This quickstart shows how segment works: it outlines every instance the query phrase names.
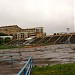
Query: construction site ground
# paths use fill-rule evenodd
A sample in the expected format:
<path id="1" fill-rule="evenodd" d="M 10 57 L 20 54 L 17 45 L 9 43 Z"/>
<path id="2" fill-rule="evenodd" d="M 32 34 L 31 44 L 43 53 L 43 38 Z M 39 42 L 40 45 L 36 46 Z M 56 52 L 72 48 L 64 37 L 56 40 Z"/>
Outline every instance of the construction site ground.
<path id="1" fill-rule="evenodd" d="M 27 60 L 26 56 L 27 57 L 32 56 L 33 63 L 33 67 L 35 65 L 39 66 L 48 65 L 52 65 L 59 64 L 68 63 L 75 62 L 75 44 L 69 44 L 71 45 L 67 44 L 63 44 L 59 45 L 55 45 L 43 46 L 39 47 L 27 48 L 22 48 L 10 49 L 0 50 L 0 54 L 8 54 L 12 53 L 15 54 L 19 54 L 19 52 L 20 52 L 22 56 L 13 56 L 13 59 L 15 59 L 15 61 L 13 61 L 13 65 L 11 61 L 3 60 L 1 60 L 2 59 L 7 59 L 11 57 L 6 56 L 1 56 L 0 58 L 0 71 L 0 75 L 16 75 L 19 71 L 25 64 L 25 63 Z"/>

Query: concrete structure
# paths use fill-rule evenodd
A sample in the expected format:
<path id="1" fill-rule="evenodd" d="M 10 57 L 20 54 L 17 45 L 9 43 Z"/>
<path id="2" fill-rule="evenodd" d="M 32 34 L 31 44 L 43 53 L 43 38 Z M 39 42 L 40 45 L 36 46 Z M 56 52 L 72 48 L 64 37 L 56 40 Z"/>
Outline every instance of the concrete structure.
<path id="1" fill-rule="evenodd" d="M 14 39 L 23 39 L 28 38 L 28 33 L 26 32 L 18 32 L 14 34 Z"/>
<path id="2" fill-rule="evenodd" d="M 0 27 L 0 32 L 10 35 L 12 35 L 14 39 L 24 39 L 30 37 L 42 37 L 46 35 L 44 35 L 45 33 L 43 31 L 43 27 L 39 27 L 31 28 L 23 29 L 17 26 L 17 25 L 14 25 L 10 26 L 4 26 Z"/>
<path id="3" fill-rule="evenodd" d="M 21 31 L 29 33 L 29 37 L 33 36 L 36 37 L 42 37 L 43 35 L 43 27 L 37 27 L 33 28 L 23 29 Z"/>
<path id="4" fill-rule="evenodd" d="M 20 32 L 21 30 L 21 28 L 16 25 L 11 25 L 13 26 L 4 26 L 0 27 L 0 32 L 10 35 L 14 35 L 16 32 Z"/>

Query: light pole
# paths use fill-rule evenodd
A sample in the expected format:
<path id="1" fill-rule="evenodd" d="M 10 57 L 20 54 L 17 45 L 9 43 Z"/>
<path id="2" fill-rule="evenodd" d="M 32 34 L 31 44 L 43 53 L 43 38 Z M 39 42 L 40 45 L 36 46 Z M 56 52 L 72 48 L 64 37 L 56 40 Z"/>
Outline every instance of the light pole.
<path id="1" fill-rule="evenodd" d="M 70 37 L 69 35 L 68 42 L 68 46 L 70 49 Z M 67 31 L 68 36 L 69 34 L 69 30 L 71 29 L 67 28 L 66 27 Z"/>

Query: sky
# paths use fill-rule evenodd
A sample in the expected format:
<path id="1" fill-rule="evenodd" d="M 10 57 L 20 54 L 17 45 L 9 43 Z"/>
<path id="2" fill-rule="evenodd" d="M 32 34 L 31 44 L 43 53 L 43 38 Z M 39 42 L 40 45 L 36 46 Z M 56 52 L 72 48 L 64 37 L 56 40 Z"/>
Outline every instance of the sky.
<path id="1" fill-rule="evenodd" d="M 74 0 L 0 0 L 0 26 L 18 25 L 20 27 L 24 29 L 24 28 L 39 27 L 44 27 L 44 32 L 45 32 L 49 35 L 55 33 L 63 32 L 67 32 L 67 29 L 65 28 L 70 28 L 70 32 L 74 32 L 74 20 L 75 22 L 74 17 L 75 17 L 74 14 L 75 9 L 74 11 L 75 4 L 74 6 Z"/>

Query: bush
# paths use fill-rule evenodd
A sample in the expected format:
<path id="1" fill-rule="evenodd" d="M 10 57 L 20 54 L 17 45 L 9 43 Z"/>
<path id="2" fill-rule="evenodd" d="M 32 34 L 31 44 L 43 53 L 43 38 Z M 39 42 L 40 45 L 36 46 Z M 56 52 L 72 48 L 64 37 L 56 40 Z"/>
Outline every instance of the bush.
<path id="1" fill-rule="evenodd" d="M 11 41 L 12 40 L 8 37 L 5 38 L 5 43 L 7 43 Z"/>
<path id="2" fill-rule="evenodd" d="M 4 42 L 4 39 L 2 38 L 0 38 L 0 44 L 1 46 Z"/>

